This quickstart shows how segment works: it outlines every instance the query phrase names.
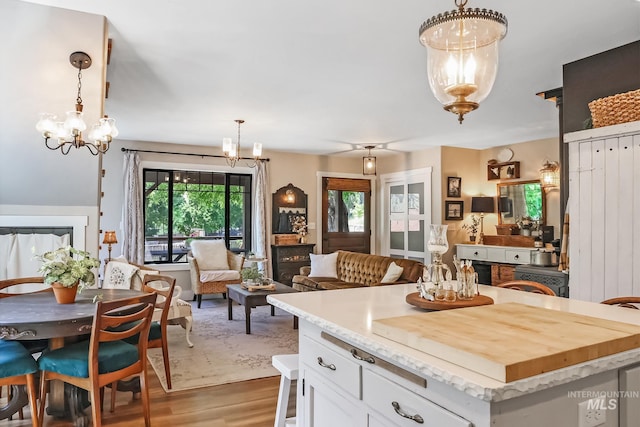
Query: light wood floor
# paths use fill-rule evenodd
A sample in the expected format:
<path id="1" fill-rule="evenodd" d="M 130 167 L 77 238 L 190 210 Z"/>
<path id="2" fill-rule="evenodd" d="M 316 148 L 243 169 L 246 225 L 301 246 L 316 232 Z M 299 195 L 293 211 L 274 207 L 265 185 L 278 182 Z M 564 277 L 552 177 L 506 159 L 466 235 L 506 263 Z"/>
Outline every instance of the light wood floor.
<path id="1" fill-rule="evenodd" d="M 153 426 L 164 427 L 179 427 L 183 426 L 204 427 L 273 427 L 279 386 L 279 376 L 205 388 L 168 393 L 164 392 L 152 368 L 149 367 L 150 396 L 152 413 L 151 422 Z M 143 423 L 141 400 L 132 400 L 132 392 L 117 392 L 116 409 L 114 413 L 110 413 L 108 407 L 110 390 L 106 391 L 105 398 L 106 409 L 103 416 L 103 426 L 120 427 L 140 427 Z M 31 427 L 31 422 L 28 406 L 25 410 L 25 420 L 19 421 L 15 415 L 13 420 L 0 420 L 0 427 Z M 71 422 L 55 419 L 46 415 L 44 422 L 45 427 L 57 427 L 70 426 Z M 90 417 L 90 407 L 86 410 Z"/>

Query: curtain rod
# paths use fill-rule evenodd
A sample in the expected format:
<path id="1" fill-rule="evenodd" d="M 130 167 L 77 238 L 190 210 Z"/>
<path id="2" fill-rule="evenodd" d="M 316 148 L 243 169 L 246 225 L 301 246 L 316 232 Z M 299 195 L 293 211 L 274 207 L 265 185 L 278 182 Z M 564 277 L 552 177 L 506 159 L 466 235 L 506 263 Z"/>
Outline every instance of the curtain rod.
<path id="1" fill-rule="evenodd" d="M 121 150 L 123 152 L 138 152 L 159 154 L 176 155 L 192 156 L 201 157 L 223 158 L 227 158 L 225 156 L 221 155 L 202 154 L 192 153 L 173 152 L 159 151 L 150 150 L 132 149 L 122 147 Z M 255 158 L 251 157 L 240 157 L 239 160 L 256 160 Z M 261 158 L 258 160 L 270 162 L 270 158 Z"/>

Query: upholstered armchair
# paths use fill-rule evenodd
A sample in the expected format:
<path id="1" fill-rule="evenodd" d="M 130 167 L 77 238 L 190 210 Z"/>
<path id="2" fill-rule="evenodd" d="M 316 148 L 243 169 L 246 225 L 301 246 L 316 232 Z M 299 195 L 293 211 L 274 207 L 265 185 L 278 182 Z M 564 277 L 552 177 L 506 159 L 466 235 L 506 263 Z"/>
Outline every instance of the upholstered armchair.
<path id="1" fill-rule="evenodd" d="M 236 254 L 228 250 L 222 240 L 196 240 L 191 243 L 191 250 L 187 256 L 190 267 L 191 280 L 194 293 L 194 300 L 197 300 L 197 307 L 200 308 L 203 294 L 213 294 L 220 293 L 226 298 L 226 284 L 236 284 L 241 282 L 241 271 L 243 267 L 244 260 L 244 256 L 240 254 Z"/>

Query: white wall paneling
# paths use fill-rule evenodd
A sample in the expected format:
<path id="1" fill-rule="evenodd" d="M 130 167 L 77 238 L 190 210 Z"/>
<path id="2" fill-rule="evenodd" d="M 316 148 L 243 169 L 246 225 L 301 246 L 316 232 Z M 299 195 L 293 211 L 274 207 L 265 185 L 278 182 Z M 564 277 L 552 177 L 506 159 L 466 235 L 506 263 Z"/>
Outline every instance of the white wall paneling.
<path id="1" fill-rule="evenodd" d="M 640 209 L 640 122 L 565 134 L 565 142 L 569 144 L 569 207 L 570 221 L 569 246 L 570 268 L 570 297 L 597 302 L 614 297 L 640 294 Z"/>

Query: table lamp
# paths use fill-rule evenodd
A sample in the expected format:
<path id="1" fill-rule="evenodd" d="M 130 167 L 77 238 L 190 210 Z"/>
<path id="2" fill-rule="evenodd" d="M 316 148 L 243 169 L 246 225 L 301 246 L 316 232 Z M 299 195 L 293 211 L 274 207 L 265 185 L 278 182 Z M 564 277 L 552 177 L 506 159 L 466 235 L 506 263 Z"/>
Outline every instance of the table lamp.
<path id="1" fill-rule="evenodd" d="M 111 255 L 112 245 L 118 243 L 115 231 L 105 231 L 103 240 L 103 244 L 107 244 L 108 246 L 108 258 L 107 262 L 111 261 Z"/>
<path id="2" fill-rule="evenodd" d="M 495 205 L 493 197 L 483 196 L 479 197 L 472 197 L 471 204 L 471 213 L 480 213 L 480 233 L 479 238 L 477 244 L 483 244 L 483 239 L 484 235 L 483 230 L 483 222 L 485 213 L 495 213 Z"/>

